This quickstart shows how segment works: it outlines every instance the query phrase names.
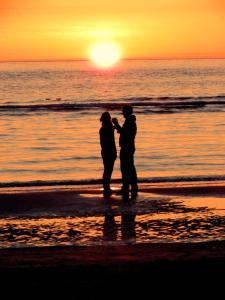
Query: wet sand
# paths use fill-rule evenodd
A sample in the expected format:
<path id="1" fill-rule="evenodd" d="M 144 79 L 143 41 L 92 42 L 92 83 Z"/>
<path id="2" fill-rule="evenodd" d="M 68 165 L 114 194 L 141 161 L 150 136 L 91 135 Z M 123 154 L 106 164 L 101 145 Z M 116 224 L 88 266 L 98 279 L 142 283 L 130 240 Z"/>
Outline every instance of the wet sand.
<path id="1" fill-rule="evenodd" d="M 37 298 L 44 294 L 55 298 L 68 297 L 72 299 L 101 299 L 105 298 L 126 299 L 149 299 L 153 296 L 175 297 L 179 296 L 205 295 L 211 292 L 214 296 L 223 291 L 222 284 L 225 273 L 225 242 L 209 242 L 208 243 L 186 244 L 142 244 L 138 245 L 109 247 L 110 246 L 86 247 L 62 247 L 0 250 L 0 259 L 1 290 L 11 295 L 15 292 L 17 296 L 22 296 L 29 300 L 30 295 Z"/>
<path id="2" fill-rule="evenodd" d="M 33 247 L 17 249 L 0 249 L 0 264 L 1 290 L 6 292 L 9 299 L 13 294 L 28 299 L 45 296 L 49 299 L 57 298 L 74 299 L 104 299 L 108 298 L 121 299 L 150 299 L 154 296 L 173 297 L 198 296 L 211 295 L 215 298 L 219 293 L 223 292 L 223 281 L 225 273 L 225 240 L 191 243 L 148 243 L 117 245 L 78 246 L 42 247 Z M 66 201 L 81 201 L 80 194 L 101 194 L 99 187 L 86 189 L 82 187 L 77 189 L 69 188 L 57 190 L 1 191 L 0 200 L 0 207 L 7 213 L 15 200 L 19 203 L 17 209 L 24 209 L 32 197 L 32 203 L 40 204 L 48 206 L 62 198 Z M 223 198 L 225 194 L 225 186 L 222 182 L 205 185 L 201 183 L 193 185 L 185 184 L 160 186 L 141 185 L 141 192 L 161 194 L 181 194 L 186 196 L 196 194 L 205 196 L 219 195 Z"/>

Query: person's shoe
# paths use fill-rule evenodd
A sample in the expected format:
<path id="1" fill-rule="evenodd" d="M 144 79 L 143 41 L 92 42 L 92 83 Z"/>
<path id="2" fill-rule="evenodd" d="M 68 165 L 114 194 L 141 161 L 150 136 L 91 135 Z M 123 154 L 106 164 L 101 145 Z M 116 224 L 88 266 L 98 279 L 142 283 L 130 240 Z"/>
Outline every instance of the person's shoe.
<path id="1" fill-rule="evenodd" d="M 125 193 L 123 193 L 122 196 L 122 200 L 125 202 L 129 202 L 130 198 L 129 196 L 129 192 Z"/>
<path id="2" fill-rule="evenodd" d="M 131 195 L 132 199 L 135 199 L 138 195 L 138 187 L 136 188 L 137 187 L 131 189 Z"/>
<path id="3" fill-rule="evenodd" d="M 138 189 L 135 188 L 134 190 L 132 187 L 131 192 L 131 194 L 138 194 Z"/>
<path id="4" fill-rule="evenodd" d="M 129 196 L 129 189 L 125 189 L 123 188 L 116 192 L 117 195 L 127 195 L 128 194 Z"/>
<path id="5" fill-rule="evenodd" d="M 104 189 L 103 191 L 103 195 L 106 197 L 112 196 L 110 195 L 114 192 L 110 189 Z"/>
<path id="6" fill-rule="evenodd" d="M 137 197 L 138 196 L 138 192 L 136 191 L 131 191 L 131 200 L 135 200 Z"/>

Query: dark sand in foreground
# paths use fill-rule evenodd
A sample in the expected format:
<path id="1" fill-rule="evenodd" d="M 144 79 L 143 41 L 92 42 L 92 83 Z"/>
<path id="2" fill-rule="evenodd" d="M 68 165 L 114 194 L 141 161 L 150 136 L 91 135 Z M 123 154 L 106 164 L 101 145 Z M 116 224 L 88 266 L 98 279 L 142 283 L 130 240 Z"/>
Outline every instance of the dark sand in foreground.
<path id="1" fill-rule="evenodd" d="M 96 299 L 125 297 L 125 299 L 149 299 L 153 296 L 179 296 L 205 295 L 211 292 L 214 296 L 223 290 L 223 283 L 225 272 L 225 242 L 206 242 L 208 243 L 185 244 L 143 244 L 128 246 L 61 247 L 1 250 L 0 257 L 1 291 L 5 290 L 10 295 L 14 294 L 29 298 L 29 294 L 40 298 L 43 294 L 61 298 L 65 296 L 70 299 Z"/>
<path id="2" fill-rule="evenodd" d="M 40 298 L 45 299 L 105 299 L 109 298 L 120 299 L 149 299 L 161 296 L 182 298 L 196 296 L 202 297 L 206 295 L 216 297 L 223 291 L 223 283 L 225 276 L 225 241 L 214 241 L 197 243 L 145 244 L 106 246 L 73 246 L 15 249 L 0 249 L 0 261 L 1 291 L 7 293 L 6 299 L 11 299 L 14 295 L 28 299 Z M 213 193 L 225 194 L 225 185 L 221 183 L 205 187 L 168 186 L 164 189 L 155 186 L 156 193 L 181 193 L 186 194 L 195 192 L 204 194 Z M 20 198 L 22 194 L 2 192 L 0 198 L 3 202 L 10 198 Z M 53 196 L 52 192 L 40 192 L 45 199 Z M 26 197 L 35 197 L 36 192 L 26 193 Z M 154 187 L 142 187 L 147 190 L 153 192 Z M 74 191 L 63 191 L 63 195 Z"/>

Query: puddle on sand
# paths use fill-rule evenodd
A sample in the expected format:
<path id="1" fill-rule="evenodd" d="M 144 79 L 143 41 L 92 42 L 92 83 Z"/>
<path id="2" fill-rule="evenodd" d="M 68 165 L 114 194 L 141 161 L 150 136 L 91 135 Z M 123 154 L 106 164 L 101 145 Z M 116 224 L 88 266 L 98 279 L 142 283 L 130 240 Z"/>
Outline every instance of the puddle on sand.
<path id="1" fill-rule="evenodd" d="M 0 248 L 38 246 L 63 245 L 84 245 L 134 243 L 179 242 L 191 242 L 212 240 L 225 239 L 225 198 L 221 197 L 187 196 L 163 196 L 144 193 L 140 193 L 137 199 L 130 203 L 119 201 L 117 197 L 104 201 L 99 198 L 88 196 L 89 201 L 97 201 L 88 212 L 87 208 L 82 215 L 82 207 L 79 215 L 74 214 L 74 210 L 68 211 L 64 214 L 56 213 L 42 216 L 38 214 L 19 216 L 4 217 L 0 218 Z"/>

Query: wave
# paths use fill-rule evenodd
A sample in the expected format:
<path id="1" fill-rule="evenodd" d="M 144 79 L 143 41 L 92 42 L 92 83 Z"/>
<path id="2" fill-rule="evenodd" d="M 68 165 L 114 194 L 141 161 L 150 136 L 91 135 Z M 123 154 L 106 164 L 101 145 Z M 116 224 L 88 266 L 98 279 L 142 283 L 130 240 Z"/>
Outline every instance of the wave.
<path id="1" fill-rule="evenodd" d="M 63 186 L 76 186 L 87 185 L 85 186 L 93 185 L 102 184 L 102 179 L 98 178 L 100 179 L 95 179 L 73 180 L 52 180 L 44 181 L 40 180 L 23 182 L 0 182 L 0 188 L 7 188 L 28 187 L 40 187 Z M 139 178 L 138 182 L 141 184 L 144 183 L 161 183 L 192 182 L 204 182 L 213 181 L 211 182 L 220 181 L 225 181 L 225 175 L 200 175 L 196 176 L 177 176 L 163 177 L 143 178 Z M 111 183 L 121 183 L 121 179 L 115 179 L 111 181 L 113 182 Z"/>
<path id="2" fill-rule="evenodd" d="M 107 102 L 102 102 L 102 100 L 95 100 L 91 102 L 86 101 L 85 103 L 75 102 L 77 103 L 71 103 L 60 101 L 60 103 L 52 103 L 48 104 L 44 103 L 38 104 L 24 104 L 20 105 L 14 104 L 10 104 L 0 105 L 0 111 L 40 111 L 44 110 L 57 111 L 72 111 L 92 109 L 108 109 L 115 110 L 120 109 L 123 105 L 131 104 L 135 107 L 150 108 L 155 108 L 168 109 L 173 108 L 177 109 L 192 108 L 198 108 L 206 106 L 221 105 L 225 105 L 225 95 L 219 95 L 215 96 L 209 96 L 187 97 L 186 96 L 180 97 L 134 97 L 118 99 L 113 99 Z"/>

